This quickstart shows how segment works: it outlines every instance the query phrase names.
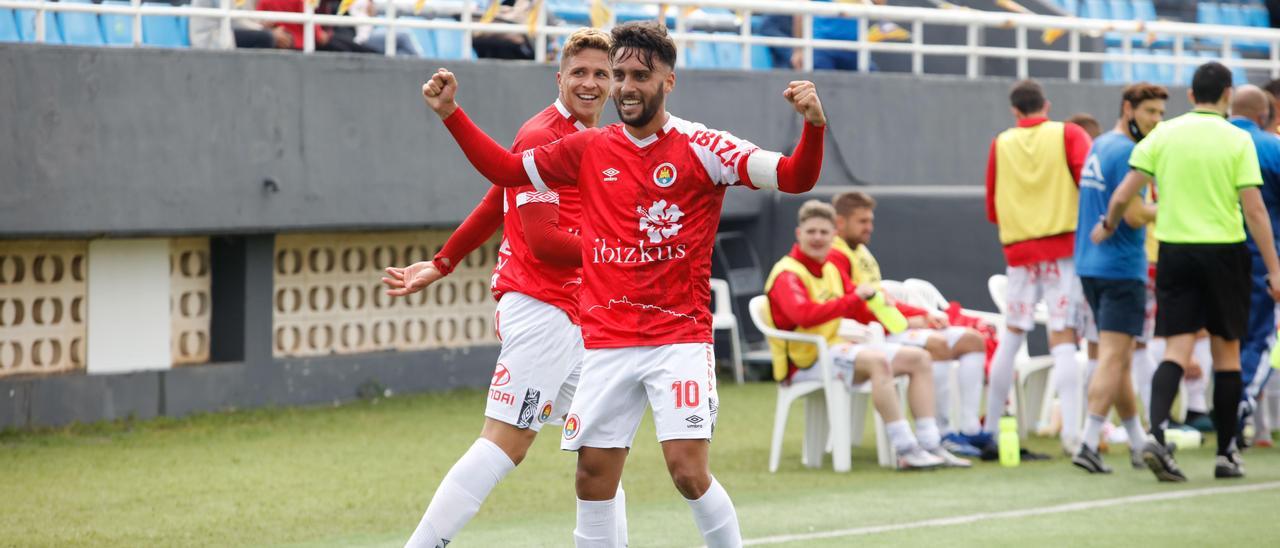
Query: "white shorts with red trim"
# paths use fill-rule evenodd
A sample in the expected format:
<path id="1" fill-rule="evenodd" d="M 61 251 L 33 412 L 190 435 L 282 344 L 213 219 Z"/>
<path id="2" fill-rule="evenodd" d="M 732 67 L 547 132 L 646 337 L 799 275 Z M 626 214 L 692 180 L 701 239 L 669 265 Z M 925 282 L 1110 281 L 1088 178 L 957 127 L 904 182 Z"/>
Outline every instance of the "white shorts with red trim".
<path id="1" fill-rule="evenodd" d="M 711 439 L 718 409 L 713 349 L 709 343 L 682 343 L 657 346 L 586 350 L 580 384 L 583 388 L 575 397 L 564 426 L 561 449 L 575 451 L 582 447 L 603 448 L 626 448 L 631 446 L 646 407 L 652 407 L 658 442 L 679 439 Z"/>
<path id="2" fill-rule="evenodd" d="M 874 350 L 882 352 L 887 362 L 892 363 L 897 353 L 904 345 L 895 342 L 872 344 L 842 343 L 831 346 L 833 369 L 832 373 L 836 380 L 840 382 L 850 389 L 854 387 L 855 377 L 854 364 L 860 353 L 866 350 Z M 791 382 L 821 381 L 821 373 L 816 365 L 803 369 L 799 369 L 791 376 Z"/>
<path id="3" fill-rule="evenodd" d="M 1005 321 L 1008 326 L 1028 331 L 1035 327 L 1034 313 L 1036 304 L 1043 300 L 1048 310 L 1048 329 L 1053 332 L 1076 327 L 1080 320 L 1078 309 L 1082 294 L 1079 280 L 1075 273 L 1073 260 L 1069 257 L 1050 261 L 1046 261 L 1018 267 L 1010 266 L 1006 269 L 1007 277 Z"/>
<path id="4" fill-rule="evenodd" d="M 953 347 L 966 332 L 967 328 L 959 326 L 951 326 L 941 329 L 908 329 L 899 333 L 886 336 L 888 342 L 897 343 L 908 346 L 924 349 L 930 336 L 936 333 L 942 335 L 945 339 L 947 348 Z"/>
<path id="5" fill-rule="evenodd" d="M 485 416 L 518 427 L 540 431 L 542 425 L 563 415 L 574 397 L 582 362 L 583 344 L 580 328 L 559 308 L 520 293 L 507 292 L 500 299 L 495 316 L 495 326 L 502 344 L 499 357 L 488 393 Z"/>

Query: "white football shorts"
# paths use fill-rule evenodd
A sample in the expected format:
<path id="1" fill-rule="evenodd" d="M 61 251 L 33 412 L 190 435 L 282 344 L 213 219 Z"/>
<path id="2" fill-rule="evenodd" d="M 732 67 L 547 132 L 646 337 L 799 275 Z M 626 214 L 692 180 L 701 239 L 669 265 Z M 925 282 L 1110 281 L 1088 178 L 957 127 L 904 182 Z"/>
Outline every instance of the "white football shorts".
<path id="1" fill-rule="evenodd" d="M 718 410 L 714 356 L 712 346 L 705 343 L 683 343 L 658 346 L 597 349 L 585 350 L 580 384 L 583 388 L 573 400 L 563 431 L 562 450 L 575 451 L 582 447 L 603 448 L 629 448 L 632 444 L 646 406 L 652 407 L 658 442 L 679 439 L 711 439 Z"/>
<path id="2" fill-rule="evenodd" d="M 583 341 L 580 328 L 559 308 L 520 293 L 508 292 L 501 297 L 495 315 L 495 328 L 501 343 L 501 350 L 489 389 L 485 416 L 524 429 L 539 431 L 546 422 L 552 421 L 564 414 L 575 393 L 583 355 Z"/>
<path id="3" fill-rule="evenodd" d="M 1011 266 L 1007 267 L 1006 309 L 1005 318 L 1007 326 L 1029 331 L 1035 327 L 1034 314 L 1036 304 L 1043 299 L 1048 311 L 1048 330 L 1055 331 L 1077 327 L 1079 297 L 1082 293 L 1079 280 L 1075 274 L 1074 263 L 1070 257 L 1017 267 Z"/>

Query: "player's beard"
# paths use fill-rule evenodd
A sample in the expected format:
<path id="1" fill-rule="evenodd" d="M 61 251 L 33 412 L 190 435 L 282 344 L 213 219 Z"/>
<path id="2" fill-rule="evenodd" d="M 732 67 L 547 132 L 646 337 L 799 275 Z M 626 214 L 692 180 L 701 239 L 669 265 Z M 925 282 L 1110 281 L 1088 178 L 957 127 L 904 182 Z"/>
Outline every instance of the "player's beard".
<path id="1" fill-rule="evenodd" d="M 615 108 L 620 120 L 626 125 L 634 127 L 642 127 L 648 124 L 658 113 L 663 103 L 665 92 L 660 86 L 658 90 L 648 101 L 642 102 L 643 107 L 641 113 L 636 117 L 629 119 L 622 114 L 621 95 L 614 99 Z"/>

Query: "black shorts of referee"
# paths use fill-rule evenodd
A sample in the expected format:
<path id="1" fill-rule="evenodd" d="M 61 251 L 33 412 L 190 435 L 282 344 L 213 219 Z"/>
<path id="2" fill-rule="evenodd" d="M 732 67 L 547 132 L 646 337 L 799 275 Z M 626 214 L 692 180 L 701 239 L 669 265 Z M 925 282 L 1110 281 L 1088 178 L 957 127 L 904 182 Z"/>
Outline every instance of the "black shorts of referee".
<path id="1" fill-rule="evenodd" d="M 1206 327 L 1210 334 L 1229 340 L 1240 340 L 1246 333 L 1250 301 L 1250 257 L 1245 243 L 1217 244 L 1180 244 L 1160 242 L 1159 247 L 1159 262 L 1156 273 L 1157 313 L 1155 331 L 1156 336 L 1166 337 L 1197 332 Z"/>

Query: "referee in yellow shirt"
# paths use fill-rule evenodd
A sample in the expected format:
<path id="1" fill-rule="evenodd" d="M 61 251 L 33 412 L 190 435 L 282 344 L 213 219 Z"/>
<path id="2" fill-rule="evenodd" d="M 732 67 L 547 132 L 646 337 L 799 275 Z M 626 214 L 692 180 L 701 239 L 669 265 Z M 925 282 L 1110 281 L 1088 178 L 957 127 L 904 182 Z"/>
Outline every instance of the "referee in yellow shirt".
<path id="1" fill-rule="evenodd" d="M 1245 334 L 1250 300 L 1250 256 L 1245 244 L 1244 224 L 1262 251 L 1272 297 L 1280 301 L 1280 260 L 1275 252 L 1269 218 L 1258 187 L 1263 183 L 1255 148 L 1248 133 L 1225 120 L 1232 95 L 1232 73 L 1220 63 L 1209 62 L 1196 69 L 1188 95 L 1195 108 L 1191 112 L 1160 124 L 1132 150 L 1129 162 L 1132 169 L 1112 197 L 1107 212 L 1092 229 L 1091 237 L 1096 244 L 1113 235 L 1130 200 L 1155 177 L 1158 198 L 1155 234 L 1159 244 L 1160 261 L 1156 274 L 1157 315 L 1156 335 L 1168 338 L 1166 352 L 1152 380 L 1150 434 L 1141 454 L 1160 481 L 1187 481 L 1164 442 L 1164 429 L 1198 330 L 1206 327 L 1211 335 L 1214 375 L 1213 416 L 1217 431 L 1218 453 L 1215 465 L 1215 478 L 1243 477 L 1243 467 L 1236 444 L 1238 436 L 1237 408 L 1243 389 L 1240 370 L 1240 339 Z"/>

